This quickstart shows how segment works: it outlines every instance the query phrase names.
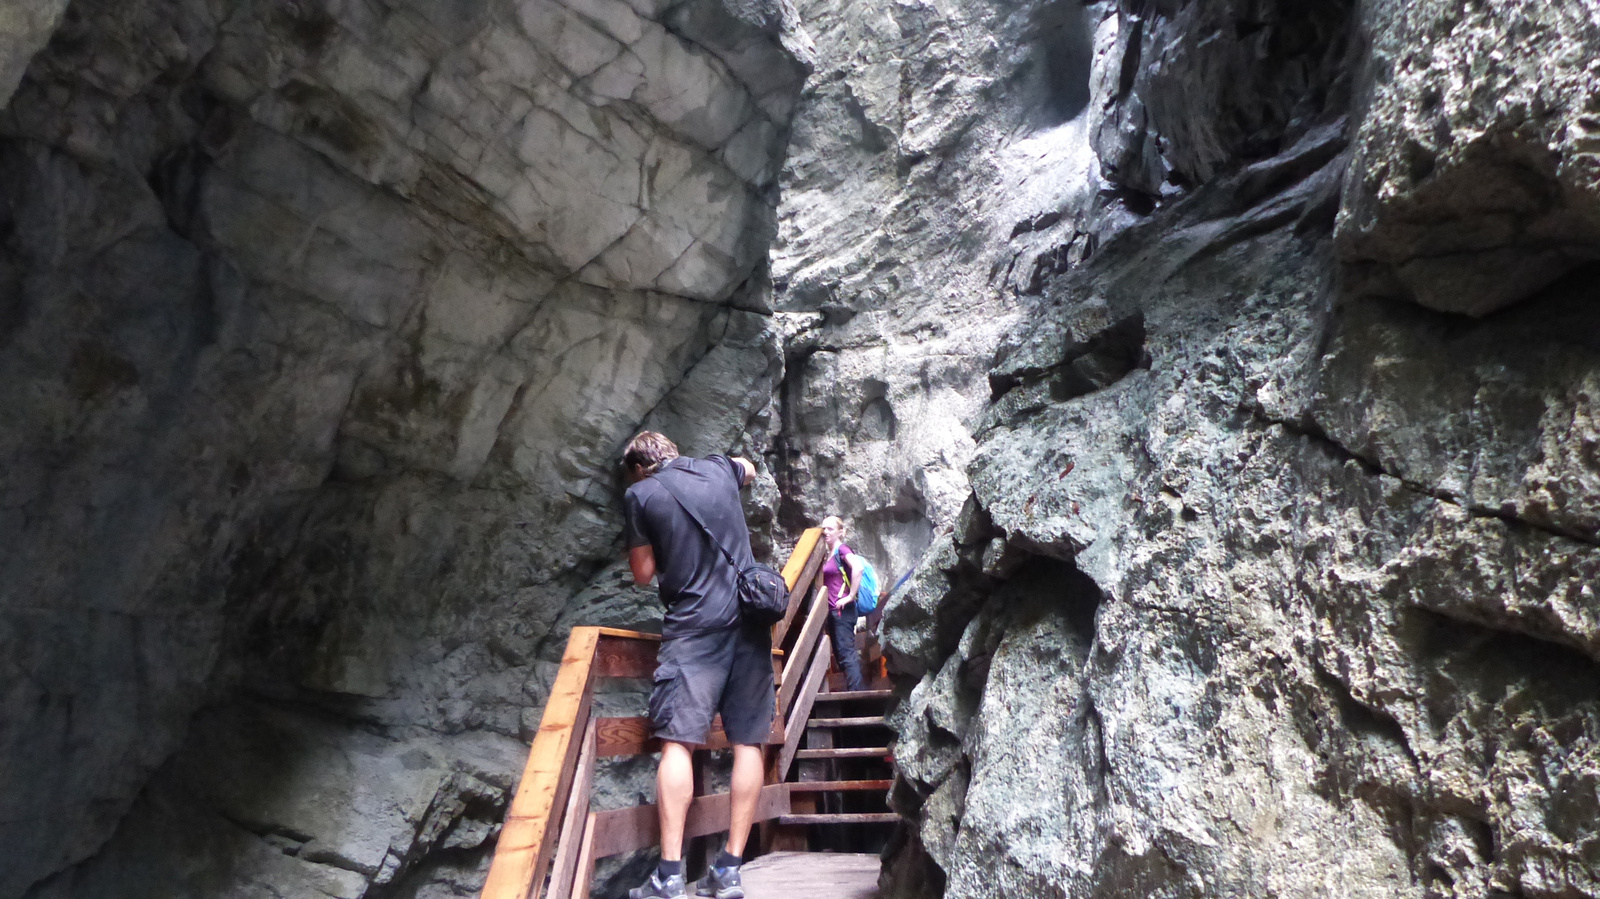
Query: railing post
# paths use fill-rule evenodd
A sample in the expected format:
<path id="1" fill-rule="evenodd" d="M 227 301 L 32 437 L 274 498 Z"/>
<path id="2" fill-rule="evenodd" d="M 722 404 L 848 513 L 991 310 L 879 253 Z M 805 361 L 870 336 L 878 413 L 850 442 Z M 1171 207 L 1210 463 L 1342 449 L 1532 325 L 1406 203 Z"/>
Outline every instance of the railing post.
<path id="1" fill-rule="evenodd" d="M 600 628 L 574 627 L 517 792 L 512 800 L 483 891 L 481 899 L 538 899 L 560 823 L 555 814 L 567 797 L 581 741 L 575 738 L 587 725 L 594 672 L 593 662 L 600 635 Z"/>
<path id="2" fill-rule="evenodd" d="M 596 813 L 587 811 L 595 759 L 601 755 L 649 751 L 647 721 L 627 718 L 601 719 L 589 726 L 594 682 L 600 677 L 647 677 L 655 662 L 660 636 L 596 627 L 574 627 L 522 777 L 507 814 L 483 890 L 481 899 L 541 899 L 546 871 L 553 868 L 548 899 L 586 899 L 597 856 L 639 847 L 655 830 L 654 805 Z M 814 670 L 813 651 L 821 629 L 813 602 L 781 674 L 788 695 L 778 708 L 785 742 L 772 748 L 769 775 L 796 734 L 794 720 L 783 716 L 794 699 L 802 672 Z M 787 620 L 774 629 L 776 639 L 785 639 L 789 623 L 798 617 L 821 577 L 820 529 L 805 531 L 783 572 L 791 591 Z M 691 806 L 689 828 L 695 836 L 726 828 L 732 794 L 699 797 Z M 769 779 L 759 799 L 758 822 L 790 813 L 788 787 Z M 701 771 L 697 793 L 704 793 L 704 777 Z"/>

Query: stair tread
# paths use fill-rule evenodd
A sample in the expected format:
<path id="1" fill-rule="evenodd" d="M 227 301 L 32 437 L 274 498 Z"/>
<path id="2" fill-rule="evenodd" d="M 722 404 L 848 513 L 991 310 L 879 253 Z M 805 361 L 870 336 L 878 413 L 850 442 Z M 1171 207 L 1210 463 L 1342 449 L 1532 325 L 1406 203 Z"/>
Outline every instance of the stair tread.
<path id="1" fill-rule="evenodd" d="M 808 719 L 807 727 L 848 727 L 871 726 L 883 726 L 887 723 L 884 715 L 872 716 L 848 717 L 831 718 L 815 717 Z"/>
<path id="2" fill-rule="evenodd" d="M 789 783 L 790 794 L 797 793 L 848 791 L 888 791 L 892 786 L 894 781 L 886 779 L 876 780 L 802 781 Z"/>
<path id="3" fill-rule="evenodd" d="M 795 757 L 798 760 L 835 759 L 842 758 L 870 758 L 879 757 L 886 758 L 892 755 L 889 747 L 845 747 L 843 748 L 815 749 L 801 749 L 796 752 Z"/>
<path id="4" fill-rule="evenodd" d="M 820 693 L 816 695 L 816 702 L 832 702 L 877 699 L 892 699 L 895 692 L 891 689 L 880 689 L 878 690 L 844 691 Z"/>
<path id="5" fill-rule="evenodd" d="M 778 823 L 786 825 L 870 823 L 894 823 L 900 820 L 900 816 L 894 812 L 876 813 L 792 814 L 778 817 Z"/>

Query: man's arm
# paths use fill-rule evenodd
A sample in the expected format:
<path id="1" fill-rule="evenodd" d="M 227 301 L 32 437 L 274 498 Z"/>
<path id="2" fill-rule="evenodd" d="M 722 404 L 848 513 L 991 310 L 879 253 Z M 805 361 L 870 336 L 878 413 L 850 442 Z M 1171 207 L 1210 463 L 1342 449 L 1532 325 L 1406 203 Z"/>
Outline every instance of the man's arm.
<path id="1" fill-rule="evenodd" d="M 634 547 L 629 550 L 629 562 L 633 577 L 636 585 L 643 586 L 648 585 L 656 575 L 656 564 L 652 546 L 647 544 L 642 546 Z"/>
<path id="2" fill-rule="evenodd" d="M 743 473 L 740 482 L 740 487 L 747 486 L 755 477 L 757 472 L 754 464 L 749 460 L 742 457 L 732 457 L 732 461 L 741 469 Z"/>

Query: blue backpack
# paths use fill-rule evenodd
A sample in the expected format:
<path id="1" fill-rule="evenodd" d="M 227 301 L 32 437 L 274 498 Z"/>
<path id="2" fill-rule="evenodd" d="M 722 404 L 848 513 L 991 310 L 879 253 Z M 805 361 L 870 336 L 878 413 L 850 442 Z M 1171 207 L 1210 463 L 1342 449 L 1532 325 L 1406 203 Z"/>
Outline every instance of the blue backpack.
<path id="1" fill-rule="evenodd" d="M 865 557 L 855 553 L 862 561 L 861 583 L 856 593 L 856 604 L 858 612 L 863 615 L 869 614 L 877 608 L 879 596 L 879 585 L 877 575 L 874 567 Z M 841 573 L 844 577 L 847 585 L 849 580 L 848 568 L 841 564 Z"/>

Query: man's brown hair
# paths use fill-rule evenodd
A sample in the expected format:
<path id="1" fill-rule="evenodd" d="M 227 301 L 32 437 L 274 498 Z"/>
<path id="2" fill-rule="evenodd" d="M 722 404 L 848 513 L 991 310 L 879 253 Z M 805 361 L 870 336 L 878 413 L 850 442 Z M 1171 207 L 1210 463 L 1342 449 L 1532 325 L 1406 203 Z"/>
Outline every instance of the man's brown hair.
<path id="1" fill-rule="evenodd" d="M 662 434 L 651 431 L 643 431 L 632 438 L 624 451 L 623 458 L 624 467 L 630 470 L 636 466 L 640 468 L 645 476 L 653 475 L 667 462 L 679 456 L 679 451 L 674 442 Z"/>

